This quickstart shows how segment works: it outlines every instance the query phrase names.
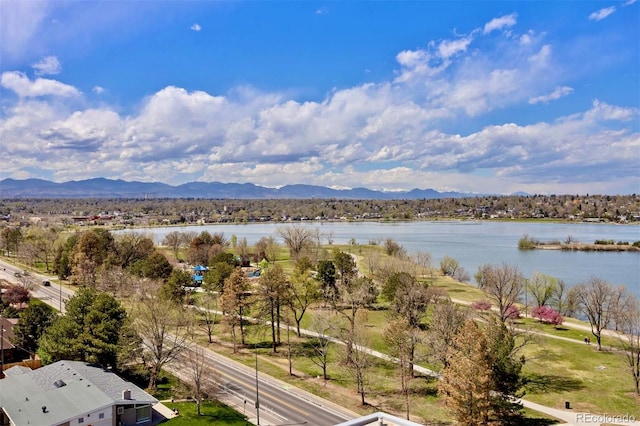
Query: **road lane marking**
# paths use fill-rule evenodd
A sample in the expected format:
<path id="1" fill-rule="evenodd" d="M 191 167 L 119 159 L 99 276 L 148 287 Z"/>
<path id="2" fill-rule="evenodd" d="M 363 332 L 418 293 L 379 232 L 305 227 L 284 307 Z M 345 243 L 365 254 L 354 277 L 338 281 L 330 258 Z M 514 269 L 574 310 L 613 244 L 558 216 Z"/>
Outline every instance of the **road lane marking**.
<path id="1" fill-rule="evenodd" d="M 305 416 L 309 416 L 309 413 L 303 410 L 299 409 L 299 408 L 288 403 L 268 392 L 263 390 L 261 393 L 276 401 L 281 404 L 290 408 L 296 411 Z M 237 380 L 237 378 L 224 372 L 218 371 L 219 374 L 233 380 Z"/>

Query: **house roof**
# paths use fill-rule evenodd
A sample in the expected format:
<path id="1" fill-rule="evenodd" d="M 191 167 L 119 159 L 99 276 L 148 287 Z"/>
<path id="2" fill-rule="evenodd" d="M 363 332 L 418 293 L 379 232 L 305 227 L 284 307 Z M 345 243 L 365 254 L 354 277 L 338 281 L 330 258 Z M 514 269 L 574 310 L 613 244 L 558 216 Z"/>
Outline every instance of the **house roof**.
<path id="1" fill-rule="evenodd" d="M 16 346 L 12 343 L 13 333 L 13 328 L 17 323 L 18 319 L 12 319 L 0 317 L 0 325 L 4 330 L 2 334 L 3 338 L 2 346 L 3 350 L 13 349 Z"/>
<path id="2" fill-rule="evenodd" d="M 132 404 L 154 404 L 158 401 L 139 387 L 118 377 L 115 373 L 87 363 L 76 361 L 60 361 L 30 372 L 20 369 L 13 371 L 16 367 L 7 370 L 10 374 L 0 382 L 0 405 L 15 425 L 25 424 L 50 425 L 59 424 L 95 411 L 115 405 Z M 131 399 L 123 400 L 123 390 L 131 390 Z"/>

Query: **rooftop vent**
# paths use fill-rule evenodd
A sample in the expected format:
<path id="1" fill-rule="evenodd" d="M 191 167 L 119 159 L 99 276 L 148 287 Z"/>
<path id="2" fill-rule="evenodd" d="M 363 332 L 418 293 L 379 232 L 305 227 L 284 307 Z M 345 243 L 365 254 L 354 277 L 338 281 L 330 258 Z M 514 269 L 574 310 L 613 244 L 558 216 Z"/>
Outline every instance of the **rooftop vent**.
<path id="1" fill-rule="evenodd" d="M 57 388 L 62 388 L 60 387 L 66 386 L 66 384 L 65 382 L 61 380 L 58 380 L 54 382 L 54 386 Z"/>
<path id="2" fill-rule="evenodd" d="M 131 390 L 129 389 L 122 391 L 122 399 L 125 400 L 130 400 L 131 398 Z"/>

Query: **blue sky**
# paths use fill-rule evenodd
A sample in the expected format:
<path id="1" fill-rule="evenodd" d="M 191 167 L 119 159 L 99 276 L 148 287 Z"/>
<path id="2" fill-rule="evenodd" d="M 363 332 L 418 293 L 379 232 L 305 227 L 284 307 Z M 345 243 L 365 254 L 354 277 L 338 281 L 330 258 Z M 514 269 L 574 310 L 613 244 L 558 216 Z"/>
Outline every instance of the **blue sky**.
<path id="1" fill-rule="evenodd" d="M 247 1 L 0 1 L 0 149 L 3 154 L 0 178 L 42 178 L 59 182 L 97 177 L 178 184 L 190 181 L 250 182 L 271 187 L 300 183 L 342 188 L 361 187 L 390 191 L 423 188 L 484 193 L 640 193 L 640 2 L 628 1 Z"/>

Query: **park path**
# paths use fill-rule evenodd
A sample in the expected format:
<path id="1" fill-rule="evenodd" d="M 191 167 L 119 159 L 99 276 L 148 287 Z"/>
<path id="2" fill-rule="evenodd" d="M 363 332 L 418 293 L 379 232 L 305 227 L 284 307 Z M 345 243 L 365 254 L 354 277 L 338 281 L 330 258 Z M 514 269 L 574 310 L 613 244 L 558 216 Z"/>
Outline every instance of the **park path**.
<path id="1" fill-rule="evenodd" d="M 542 405 L 525 399 L 518 400 L 525 407 L 556 418 L 568 426 L 595 425 L 616 425 L 625 426 L 627 425 L 640 426 L 640 422 L 633 417 L 625 418 L 623 416 L 601 415 L 576 411 L 572 409 L 559 409 Z M 311 330 L 300 329 L 301 334 L 309 337 L 324 338 L 331 342 L 342 346 L 346 345 L 344 341 L 336 338 L 320 334 Z M 399 362 L 396 358 L 370 348 L 357 346 L 362 351 L 374 357 L 395 363 Z M 414 371 L 427 376 L 439 378 L 440 374 L 430 369 L 418 365 L 414 365 Z M 210 312 L 222 315 L 222 312 L 199 307 L 193 307 L 196 309 Z M 282 329 L 296 332 L 295 326 L 280 325 Z M 556 337 L 569 340 L 576 343 L 580 343 L 578 340 L 565 338 L 559 336 L 545 335 L 549 337 Z M 261 322 L 257 319 L 248 317 L 246 320 L 254 322 Z M 263 323 L 266 325 L 272 325 L 268 321 Z"/>

